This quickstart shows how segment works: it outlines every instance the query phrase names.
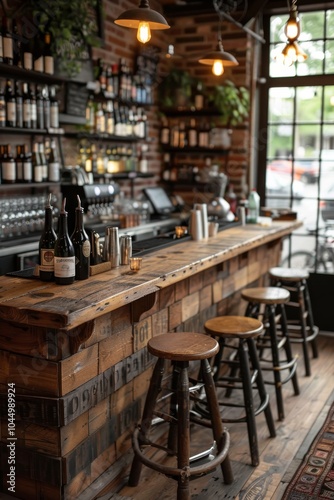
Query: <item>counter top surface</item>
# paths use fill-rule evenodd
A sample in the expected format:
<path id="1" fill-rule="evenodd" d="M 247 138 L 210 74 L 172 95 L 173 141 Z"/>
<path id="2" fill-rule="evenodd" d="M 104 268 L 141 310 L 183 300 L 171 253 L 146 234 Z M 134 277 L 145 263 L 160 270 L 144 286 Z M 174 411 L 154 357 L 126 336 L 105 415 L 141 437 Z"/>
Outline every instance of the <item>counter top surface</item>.
<path id="1" fill-rule="evenodd" d="M 67 286 L 62 286 L 43 282 L 37 279 L 27 279 L 5 276 L 0 276 L 0 318 L 17 323 L 63 329 L 71 329 L 81 324 L 139 299 L 190 276 L 245 252 L 276 239 L 285 237 L 302 225 L 301 221 L 276 221 L 271 226 L 249 225 L 235 227 L 219 232 L 217 236 L 201 241 L 186 241 L 165 249 L 157 250 L 143 258 L 142 269 L 138 272 L 130 271 L 129 266 L 122 266 Z"/>

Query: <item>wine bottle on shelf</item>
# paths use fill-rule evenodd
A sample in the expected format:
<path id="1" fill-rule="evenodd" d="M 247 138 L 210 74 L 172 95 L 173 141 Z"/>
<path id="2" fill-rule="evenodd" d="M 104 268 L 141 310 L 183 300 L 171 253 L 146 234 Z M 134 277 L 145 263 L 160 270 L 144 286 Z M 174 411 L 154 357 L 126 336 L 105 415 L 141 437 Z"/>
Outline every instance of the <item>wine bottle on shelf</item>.
<path id="1" fill-rule="evenodd" d="M 44 64 L 43 49 L 42 45 L 41 34 L 37 35 L 36 36 L 34 42 L 33 63 L 33 69 L 38 72 L 44 72 Z"/>
<path id="2" fill-rule="evenodd" d="M 16 179 L 18 183 L 22 183 L 23 181 L 23 173 L 24 161 L 24 157 L 23 146 L 21 145 L 17 145 L 16 148 Z"/>
<path id="3" fill-rule="evenodd" d="M 30 108 L 31 124 L 31 128 L 36 129 L 37 127 L 37 104 L 36 99 L 35 90 L 33 85 L 29 85 Z"/>
<path id="4" fill-rule="evenodd" d="M 21 88 L 21 84 L 19 81 L 15 81 L 15 92 L 16 112 L 16 127 L 21 128 L 23 127 L 23 98 Z"/>
<path id="5" fill-rule="evenodd" d="M 54 250 L 57 237 L 53 227 L 53 208 L 51 205 L 51 194 L 49 194 L 48 200 L 45 209 L 45 217 L 44 228 L 41 236 L 39 242 L 39 276 L 42 281 L 54 281 Z"/>
<path id="6" fill-rule="evenodd" d="M 22 38 L 19 32 L 18 24 L 17 23 L 15 17 L 12 22 L 12 26 L 13 48 L 13 65 L 17 67 L 22 68 L 23 66 L 22 59 L 22 55 L 21 42 Z"/>
<path id="7" fill-rule="evenodd" d="M 44 115 L 44 100 L 43 98 L 41 86 L 37 85 L 36 90 L 36 100 L 37 120 L 37 128 L 39 129 L 43 129 L 45 128 Z"/>
<path id="8" fill-rule="evenodd" d="M 9 127 L 15 127 L 16 125 L 16 102 L 15 97 L 12 86 L 12 81 L 8 78 L 6 85 L 5 93 L 6 109 L 6 126 Z"/>
<path id="9" fill-rule="evenodd" d="M 42 170 L 42 181 L 44 182 L 48 180 L 48 166 L 45 153 L 44 143 L 42 142 L 40 143 L 39 144 L 39 153 L 41 162 Z"/>
<path id="10" fill-rule="evenodd" d="M 16 182 L 16 164 L 14 159 L 11 153 L 11 147 L 8 143 L 8 145 L 4 146 L 4 150 L 1 168 L 2 166 L 2 183 L 7 184 L 11 184 Z"/>
<path id="11" fill-rule="evenodd" d="M 5 63 L 11 65 L 13 65 L 13 39 L 9 23 L 9 19 L 4 15 L 2 19 L 2 31 L 3 53 L 3 58 Z"/>
<path id="12" fill-rule="evenodd" d="M 43 53 L 44 61 L 44 72 L 50 75 L 54 75 L 54 58 L 51 49 L 51 34 L 47 32 L 44 35 L 44 49 Z"/>
<path id="13" fill-rule="evenodd" d="M 30 129 L 31 127 L 31 104 L 28 83 L 24 82 L 23 85 L 23 127 L 26 128 Z"/>
<path id="14" fill-rule="evenodd" d="M 56 90 L 54 86 L 50 86 L 50 124 L 51 128 L 58 129 L 59 127 L 59 103 L 56 96 Z"/>
<path id="15" fill-rule="evenodd" d="M 56 147 L 56 144 L 54 139 L 51 140 L 50 151 L 48 161 L 48 181 L 51 182 L 59 182 L 60 178 L 60 164 Z"/>
<path id="16" fill-rule="evenodd" d="M 24 183 L 28 183 L 32 182 L 33 178 L 32 160 L 31 153 L 28 149 L 28 145 L 24 145 L 22 146 L 23 150 L 23 156 L 24 154 L 23 164 L 23 181 Z"/>
<path id="17" fill-rule="evenodd" d="M 48 130 L 49 130 L 51 125 L 50 118 L 50 104 L 49 91 L 47 86 L 44 86 L 42 90 L 43 100 L 44 123 L 44 127 Z"/>
<path id="18" fill-rule="evenodd" d="M 71 240 L 73 244 L 75 253 L 75 279 L 79 280 L 83 280 L 89 278 L 90 254 L 90 250 L 91 248 L 89 239 L 84 227 L 83 217 L 84 211 L 81 205 L 81 201 L 79 195 L 77 195 L 78 205 L 75 211 L 75 225 L 74 230 L 71 236 Z"/>
<path id="19" fill-rule="evenodd" d="M 0 127 L 5 127 L 6 125 L 6 104 L 4 90 L 2 83 L 0 81 Z M 0 37 L 1 39 L 1 35 Z"/>
<path id="20" fill-rule="evenodd" d="M 22 64 L 24 69 L 31 71 L 33 68 L 33 52 L 34 40 L 32 36 L 29 40 L 27 40 L 23 41 L 22 46 Z"/>
<path id="21" fill-rule="evenodd" d="M 32 157 L 33 180 L 33 182 L 39 183 L 43 181 L 43 171 L 39 150 L 39 146 L 38 142 L 34 142 L 33 146 Z"/>
<path id="22" fill-rule="evenodd" d="M 63 198 L 61 210 L 59 216 L 59 226 L 58 237 L 55 244 L 54 251 L 54 267 L 55 283 L 61 285 L 69 285 L 73 283 L 75 279 L 75 252 L 73 244 L 68 233 L 68 224 L 67 220 L 68 215 L 65 209 L 66 205 L 66 198 Z"/>
<path id="23" fill-rule="evenodd" d="M 198 137 L 196 125 L 196 120 L 192 118 L 190 121 L 189 128 L 188 126 L 187 133 L 187 138 L 188 146 L 191 147 L 197 147 L 198 145 Z"/>
<path id="24" fill-rule="evenodd" d="M 165 117 L 163 117 L 162 122 L 162 124 L 160 132 L 160 143 L 164 145 L 169 145 L 170 143 L 170 129 L 167 118 Z"/>

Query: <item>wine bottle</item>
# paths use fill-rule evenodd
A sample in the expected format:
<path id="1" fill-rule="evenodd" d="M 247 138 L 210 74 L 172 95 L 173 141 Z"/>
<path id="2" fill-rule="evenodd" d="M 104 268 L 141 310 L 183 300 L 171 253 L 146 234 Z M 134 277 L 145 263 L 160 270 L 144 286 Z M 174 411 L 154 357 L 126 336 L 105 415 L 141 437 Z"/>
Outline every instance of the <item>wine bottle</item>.
<path id="1" fill-rule="evenodd" d="M 54 139 L 51 140 L 49 159 L 48 157 L 48 181 L 51 182 L 59 182 L 60 176 L 60 164 L 56 147 L 56 144 Z"/>
<path id="2" fill-rule="evenodd" d="M 6 125 L 6 106 L 4 90 L 1 82 L 0 84 L 0 127 L 5 127 Z"/>
<path id="3" fill-rule="evenodd" d="M 50 104 L 49 91 L 47 86 L 44 86 L 42 90 L 43 100 L 44 123 L 44 127 L 48 130 L 49 130 L 51 125 L 50 120 Z"/>
<path id="4" fill-rule="evenodd" d="M 47 204 L 45 207 L 45 217 L 44 228 L 41 236 L 39 242 L 39 276 L 42 281 L 54 281 L 54 249 L 57 238 L 56 234 L 53 227 L 53 213 L 51 203 L 51 195 L 50 193 Z"/>
<path id="5" fill-rule="evenodd" d="M 27 183 L 32 182 L 33 178 L 32 163 L 31 153 L 28 149 L 28 145 L 22 145 L 24 158 L 23 163 L 23 182 Z"/>
<path id="6" fill-rule="evenodd" d="M 13 65 L 13 39 L 11 31 L 9 25 L 9 19 L 4 15 L 2 19 L 2 31 L 3 51 L 3 55 L 4 61 L 6 64 Z"/>
<path id="7" fill-rule="evenodd" d="M 44 72 L 50 75 L 54 75 L 54 58 L 52 54 L 51 47 L 51 37 L 50 33 L 46 32 L 44 35 Z"/>
<path id="8" fill-rule="evenodd" d="M 59 217 L 59 228 L 58 237 L 55 244 L 54 251 L 54 267 L 55 283 L 62 285 L 69 285 L 73 283 L 75 279 L 75 252 L 73 244 L 69 236 L 68 231 L 67 213 L 65 210 L 66 202 L 66 198 L 63 198 L 62 206 Z"/>
<path id="9" fill-rule="evenodd" d="M 21 68 L 22 68 L 23 64 L 22 63 L 22 53 L 21 42 L 22 38 L 19 32 L 19 30 L 18 25 L 14 17 L 12 23 L 12 27 L 13 49 L 13 62 L 14 66 Z"/>
<path id="10" fill-rule="evenodd" d="M 56 96 L 56 90 L 54 86 L 53 85 L 50 89 L 50 124 L 51 128 L 58 129 L 59 127 L 59 103 Z"/>
<path id="11" fill-rule="evenodd" d="M 16 164 L 14 159 L 11 153 L 11 147 L 8 143 L 8 145 L 4 146 L 4 152 L 2 160 L 2 183 L 7 184 L 11 184 L 16 182 Z"/>
<path id="12" fill-rule="evenodd" d="M 37 121 L 37 128 L 39 129 L 43 129 L 45 128 L 44 121 L 44 102 L 41 88 L 38 84 L 36 90 L 36 101 Z"/>
<path id="13" fill-rule="evenodd" d="M 38 183 L 43 181 L 43 170 L 40 156 L 39 151 L 39 145 L 36 141 L 33 145 L 32 158 L 33 177 L 33 181 Z"/>
<path id="14" fill-rule="evenodd" d="M 6 85 L 5 95 L 6 107 L 6 125 L 9 127 L 15 127 L 16 125 L 16 102 L 12 86 L 12 81 L 8 78 Z"/>
<path id="15" fill-rule="evenodd" d="M 16 127 L 21 128 L 23 127 L 23 99 L 21 89 L 21 85 L 19 81 L 15 81 L 15 93 L 16 113 Z"/>
<path id="16" fill-rule="evenodd" d="M 17 145 L 16 148 L 16 178 L 17 182 L 22 183 L 23 181 L 23 175 L 24 157 L 23 146 L 21 145 Z"/>
<path id="17" fill-rule="evenodd" d="M 33 38 L 32 36 L 29 40 L 23 42 L 22 45 L 23 57 L 22 55 L 23 63 L 23 68 L 30 71 L 33 69 L 33 47 L 34 43 Z"/>
<path id="18" fill-rule="evenodd" d="M 38 34 L 35 38 L 34 48 L 33 59 L 33 69 L 36 71 L 40 72 L 44 72 L 44 63 L 43 50 L 41 42 L 41 33 L 38 38 Z"/>
<path id="19" fill-rule="evenodd" d="M 44 143 L 42 142 L 40 143 L 39 144 L 39 152 L 41 164 L 42 172 L 42 181 L 45 182 L 48 180 L 48 166 L 45 153 Z"/>
<path id="20" fill-rule="evenodd" d="M 71 238 L 74 247 L 75 255 L 75 279 L 79 280 L 83 280 L 89 278 L 90 252 L 91 247 L 89 239 L 87 234 L 84 228 L 83 217 L 84 210 L 81 205 L 81 201 L 79 195 L 77 195 L 78 205 L 75 211 L 75 226 Z"/>
<path id="21" fill-rule="evenodd" d="M 30 106 L 31 128 L 36 129 L 37 127 L 37 106 L 35 93 L 33 85 L 30 85 L 29 88 Z"/>
<path id="22" fill-rule="evenodd" d="M 23 85 L 23 127 L 26 128 L 30 129 L 31 127 L 31 104 L 29 91 L 28 87 L 28 83 L 24 82 Z"/>

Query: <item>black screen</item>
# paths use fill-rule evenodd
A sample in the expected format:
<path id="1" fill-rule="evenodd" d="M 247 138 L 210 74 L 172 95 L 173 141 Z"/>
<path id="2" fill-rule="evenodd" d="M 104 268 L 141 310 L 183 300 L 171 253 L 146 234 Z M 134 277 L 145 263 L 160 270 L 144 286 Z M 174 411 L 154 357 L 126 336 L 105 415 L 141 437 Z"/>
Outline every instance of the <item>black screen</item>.
<path id="1" fill-rule="evenodd" d="M 144 193 L 152 205 L 153 209 L 154 209 L 155 213 L 162 215 L 163 214 L 168 214 L 174 211 L 174 207 L 172 203 L 164 189 L 160 187 L 153 187 L 144 189 Z"/>

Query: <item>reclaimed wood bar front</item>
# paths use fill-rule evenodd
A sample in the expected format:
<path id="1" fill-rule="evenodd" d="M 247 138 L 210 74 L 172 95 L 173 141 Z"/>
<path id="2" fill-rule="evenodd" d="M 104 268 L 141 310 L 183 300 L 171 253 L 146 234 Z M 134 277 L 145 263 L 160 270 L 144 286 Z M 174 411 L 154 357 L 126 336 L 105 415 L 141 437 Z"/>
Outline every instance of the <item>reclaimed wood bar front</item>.
<path id="1" fill-rule="evenodd" d="M 74 499 L 90 500 L 112 481 L 116 484 L 127 474 L 132 455 L 131 438 L 134 427 L 140 416 L 154 361 L 147 353 L 146 344 L 150 337 L 171 331 L 203 331 L 204 320 L 219 314 L 243 314 L 245 306 L 240 299 L 240 291 L 249 284 L 255 285 L 265 283 L 267 270 L 279 263 L 282 239 L 302 225 L 297 221 L 279 221 L 266 228 L 256 225 L 240 226 L 225 230 L 206 241 L 187 241 L 143 257 L 142 269 L 136 274 L 125 265 L 69 286 L 60 286 L 35 280 L 0 276 L 0 316 L 1 474 L 0 491 L 25 500 L 45 498 L 49 500 Z"/>

